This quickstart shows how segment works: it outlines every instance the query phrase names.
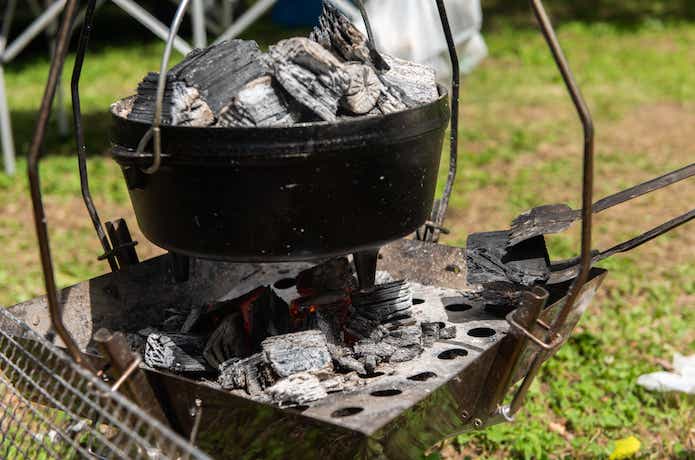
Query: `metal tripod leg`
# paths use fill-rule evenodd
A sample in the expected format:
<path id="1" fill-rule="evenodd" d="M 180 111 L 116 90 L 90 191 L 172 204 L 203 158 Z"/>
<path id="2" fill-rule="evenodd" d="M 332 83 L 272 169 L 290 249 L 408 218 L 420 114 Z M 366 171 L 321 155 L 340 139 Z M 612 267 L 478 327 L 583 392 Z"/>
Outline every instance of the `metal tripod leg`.
<path id="1" fill-rule="evenodd" d="M 3 153 L 5 172 L 9 175 L 14 175 L 16 171 L 14 141 L 13 136 L 9 109 L 6 94 L 6 89 L 4 75 L 4 63 L 0 61 L 0 134 Z M 2 30 L 0 32 L 0 53 L 4 54 L 8 36 L 12 21 L 16 4 L 16 0 L 8 0 L 3 18 Z"/>

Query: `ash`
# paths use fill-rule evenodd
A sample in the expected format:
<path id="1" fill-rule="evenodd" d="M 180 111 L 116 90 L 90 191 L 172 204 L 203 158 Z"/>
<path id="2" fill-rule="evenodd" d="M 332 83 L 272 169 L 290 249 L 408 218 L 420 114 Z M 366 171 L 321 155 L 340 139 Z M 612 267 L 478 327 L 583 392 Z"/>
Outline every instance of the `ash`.
<path id="1" fill-rule="evenodd" d="M 336 258 L 310 268 L 291 279 L 279 280 L 272 286 L 260 286 L 236 298 L 194 307 L 185 312 L 170 307 L 166 321 L 128 335 L 132 348 L 144 355 L 145 365 L 200 380 L 226 391 L 282 407 L 304 406 L 319 401 L 333 393 L 356 391 L 365 386 L 370 378 L 401 364 L 414 360 L 439 339 L 455 339 L 457 330 L 454 325 L 432 320 L 420 309 L 414 308 L 411 285 L 405 280 L 394 280 L 385 272 L 378 272 L 376 286 L 368 290 L 359 290 L 352 264 L 345 258 Z"/>

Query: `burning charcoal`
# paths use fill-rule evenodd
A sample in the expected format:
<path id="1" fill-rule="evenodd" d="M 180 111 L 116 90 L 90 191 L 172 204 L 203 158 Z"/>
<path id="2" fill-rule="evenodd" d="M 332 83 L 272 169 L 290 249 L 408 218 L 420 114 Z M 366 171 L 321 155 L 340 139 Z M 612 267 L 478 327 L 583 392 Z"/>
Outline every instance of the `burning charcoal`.
<path id="1" fill-rule="evenodd" d="M 244 359 L 233 358 L 221 364 L 219 368 L 220 372 L 218 382 L 223 389 L 228 390 L 241 389 L 245 390 L 248 394 L 253 396 L 261 393 L 263 389 L 275 383 L 275 380 L 270 373 L 266 362 L 262 353 L 261 352 Z"/>
<path id="2" fill-rule="evenodd" d="M 239 358 L 248 354 L 249 347 L 247 341 L 247 337 L 244 330 L 243 319 L 241 313 L 237 312 L 226 317 L 215 331 L 211 335 L 206 343 L 203 355 L 208 363 L 213 367 L 217 368 L 222 363 L 232 358 L 238 357 Z"/>
<path id="3" fill-rule="evenodd" d="M 288 126 L 300 121 L 302 116 L 297 107 L 287 101 L 281 88 L 274 86 L 271 76 L 264 76 L 246 84 L 225 108 L 221 111 L 217 125 L 221 127 L 261 127 Z"/>
<path id="4" fill-rule="evenodd" d="M 270 67 L 274 69 L 276 78 L 282 86 L 295 100 L 325 121 L 337 121 L 337 114 L 339 103 L 350 86 L 350 75 L 341 63 L 335 56 L 318 44 L 305 38 L 290 38 L 270 47 L 266 60 Z"/>
<path id="5" fill-rule="evenodd" d="M 355 61 L 372 65 L 379 69 L 386 69 L 389 67 L 379 53 L 371 51 L 368 46 L 367 37 L 358 30 L 347 17 L 342 14 L 336 7 L 327 2 L 323 2 L 323 11 L 318 24 L 311 33 L 310 38 L 340 57 L 345 61 Z"/>
<path id="6" fill-rule="evenodd" d="M 151 367 L 165 369 L 176 372 L 202 372 L 207 370 L 202 355 L 204 345 L 204 341 L 203 337 L 178 334 L 165 334 L 153 333 L 148 336 L 145 348 L 144 359 L 145 363 Z"/>
<path id="7" fill-rule="evenodd" d="M 333 259 L 303 271 L 296 278 L 296 287 L 301 296 L 311 296 L 321 292 L 332 291 L 343 291 L 355 288 L 355 279 L 351 272 L 349 262 L 347 258 L 343 257 Z"/>
<path id="8" fill-rule="evenodd" d="M 269 70 L 260 59 L 262 54 L 257 44 L 253 41 L 229 40 L 189 53 L 183 61 L 172 68 L 167 74 L 167 81 L 164 100 L 163 124 L 171 124 L 175 121 L 193 126 L 206 126 L 215 121 L 209 114 L 217 115 L 247 83 L 268 74 Z M 149 73 L 139 85 L 133 108 L 129 115 L 129 119 L 151 123 L 154 115 L 156 92 L 159 77 L 158 73 Z"/>
<path id="9" fill-rule="evenodd" d="M 329 352 L 336 368 L 341 371 L 353 371 L 359 374 L 365 374 L 366 372 L 364 365 L 354 358 L 351 351 L 347 348 L 329 344 L 328 345 Z"/>
<path id="10" fill-rule="evenodd" d="M 281 380 L 266 390 L 268 394 L 272 397 L 273 401 L 281 407 L 287 407 L 306 404 L 327 397 L 327 393 L 318 378 L 310 373 L 302 372 L 290 376 Z"/>
<path id="11" fill-rule="evenodd" d="M 410 316 L 412 305 L 412 293 L 409 284 L 405 281 L 397 281 L 392 283 L 376 286 L 372 291 L 352 293 L 352 302 L 355 309 L 362 315 L 370 319 L 381 322 L 387 322 L 402 317 Z"/>
<path id="12" fill-rule="evenodd" d="M 269 336 L 284 334 L 289 331 L 289 306 L 269 287 L 260 287 L 236 299 L 220 302 L 207 307 L 197 320 L 192 320 L 193 325 L 190 330 L 203 334 L 208 334 L 219 326 L 225 318 L 237 312 L 241 313 L 243 320 L 243 327 L 247 337 L 247 342 L 250 347 L 245 354 L 251 353 L 258 350 L 262 341 Z"/>
<path id="13" fill-rule="evenodd" d="M 342 341 L 343 331 L 349 313 L 350 297 L 345 291 L 329 291 L 320 294 L 307 297 L 303 297 L 292 301 L 290 309 L 292 317 L 292 329 L 298 331 L 312 329 L 319 329 L 324 332 L 328 341 L 332 343 L 336 343 Z"/>
<path id="14" fill-rule="evenodd" d="M 323 371 L 332 369 L 331 357 L 328 350 L 325 336 L 319 331 L 307 331 L 271 337 L 263 341 L 262 346 L 264 357 L 276 375 L 281 379 L 300 372 L 312 372 Z"/>

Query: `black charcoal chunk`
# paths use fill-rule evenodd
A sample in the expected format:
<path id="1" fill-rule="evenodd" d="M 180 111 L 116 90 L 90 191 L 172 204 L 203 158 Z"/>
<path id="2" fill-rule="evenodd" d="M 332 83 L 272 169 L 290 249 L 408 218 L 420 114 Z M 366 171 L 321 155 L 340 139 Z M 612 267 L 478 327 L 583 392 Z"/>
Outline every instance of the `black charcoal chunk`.
<path id="1" fill-rule="evenodd" d="M 210 121 L 208 111 L 217 116 L 229 102 L 248 82 L 269 74 L 269 69 L 260 58 L 263 53 L 254 41 L 228 40 L 201 50 L 197 49 L 187 55 L 184 60 L 168 71 L 162 118 L 163 124 L 173 124 L 172 109 L 176 110 L 177 121 L 186 120 L 186 123 L 194 123 L 184 109 L 202 114 L 203 119 Z M 128 119 L 151 123 L 153 119 L 155 108 L 156 90 L 159 78 L 157 73 L 151 72 L 139 85 L 136 98 Z M 202 121 L 196 121 L 194 125 L 199 126 L 204 125 Z M 202 106 L 203 102 L 207 107 Z"/>
<path id="2" fill-rule="evenodd" d="M 405 281 L 396 281 L 396 282 L 380 285 L 367 292 L 359 292 L 353 293 L 352 300 L 353 305 L 356 311 L 361 315 L 372 320 L 380 322 L 388 322 L 396 319 L 410 316 L 412 308 L 412 292 L 409 284 Z"/>
<path id="3" fill-rule="evenodd" d="M 413 325 L 396 329 L 397 330 L 390 331 L 388 336 L 384 338 L 384 342 L 385 342 L 394 346 L 399 347 L 422 346 L 422 331 L 421 327 L 417 325 Z"/>
<path id="4" fill-rule="evenodd" d="M 354 345 L 354 350 L 355 356 L 359 359 L 375 356 L 379 362 L 387 361 L 394 352 L 398 348 L 384 341 L 379 342 L 375 342 L 367 340 L 363 340 Z"/>
<path id="5" fill-rule="evenodd" d="M 203 354 L 207 362 L 213 367 L 217 368 L 223 363 L 232 358 L 242 358 L 247 352 L 248 348 L 247 339 L 244 329 L 242 313 L 237 312 L 228 315 L 209 337 L 205 346 Z"/>
<path id="6" fill-rule="evenodd" d="M 331 354 L 335 368 L 340 371 L 351 372 L 353 371 L 359 374 L 365 374 L 366 372 L 364 365 L 354 358 L 352 352 L 346 347 L 344 347 L 328 344 L 329 353 Z"/>
<path id="7" fill-rule="evenodd" d="M 318 44 L 305 38 L 291 38 L 280 42 L 270 48 L 264 60 L 274 71 L 275 78 L 280 83 L 287 93 L 303 106 L 324 120 L 329 121 L 336 121 L 339 104 L 350 85 L 350 76 L 340 61 L 328 51 Z"/>
<path id="8" fill-rule="evenodd" d="M 148 366 L 181 373 L 188 372 L 203 372 L 207 370 L 203 356 L 204 338 L 199 336 L 176 334 L 152 333 L 148 336 L 145 347 L 144 360 Z"/>
<path id="9" fill-rule="evenodd" d="M 268 369 L 267 364 L 262 353 L 258 353 L 247 358 L 243 359 L 234 358 L 225 362 L 220 365 L 220 375 L 217 381 L 223 389 L 228 390 L 242 389 L 252 396 L 261 393 L 263 389 L 275 383 L 275 381 Z"/>
<path id="10" fill-rule="evenodd" d="M 397 363 L 410 361 L 416 359 L 422 353 L 423 349 L 421 346 L 412 346 L 410 347 L 401 347 L 395 350 L 393 354 L 389 358 L 389 362 L 393 363 Z"/>
<path id="11" fill-rule="evenodd" d="M 302 372 L 287 377 L 279 381 L 267 389 L 266 391 L 273 401 L 281 407 L 290 407 L 298 405 L 304 405 L 327 397 L 327 391 L 316 376 L 310 373 Z"/>
<path id="12" fill-rule="evenodd" d="M 318 330 L 307 331 L 270 337 L 263 341 L 262 346 L 264 358 L 269 364 L 274 373 L 281 379 L 300 372 L 315 372 L 332 370 L 332 362 L 324 334 Z"/>
<path id="13" fill-rule="evenodd" d="M 225 127 L 275 127 L 288 126 L 301 121 L 302 115 L 300 109 L 294 104 L 288 101 L 282 89 L 274 83 L 270 76 L 265 76 L 248 83 L 243 87 L 227 106 L 222 109 L 216 126 Z"/>
<path id="14" fill-rule="evenodd" d="M 344 61 L 355 61 L 363 63 L 376 64 L 372 62 L 372 57 L 369 49 L 367 45 L 367 37 L 359 31 L 349 19 L 345 16 L 334 6 L 324 1 L 322 14 L 319 19 L 319 23 L 314 29 L 310 35 L 310 39 L 318 43 L 326 49 L 339 56 Z"/>
<path id="15" fill-rule="evenodd" d="M 375 341 L 379 341 L 388 333 L 388 329 L 381 325 L 379 321 L 373 320 L 365 317 L 354 311 L 351 315 L 350 319 L 346 326 L 346 331 L 353 337 L 357 339 L 370 339 Z"/>
<path id="16" fill-rule="evenodd" d="M 469 236 L 466 248 L 467 272 L 467 278 L 470 283 L 486 285 L 495 282 L 518 284 L 522 286 L 530 286 L 548 281 L 550 275 L 549 260 L 548 252 L 543 237 L 534 238 L 512 248 L 507 247 L 509 231 L 499 231 L 497 232 L 476 233 Z"/>

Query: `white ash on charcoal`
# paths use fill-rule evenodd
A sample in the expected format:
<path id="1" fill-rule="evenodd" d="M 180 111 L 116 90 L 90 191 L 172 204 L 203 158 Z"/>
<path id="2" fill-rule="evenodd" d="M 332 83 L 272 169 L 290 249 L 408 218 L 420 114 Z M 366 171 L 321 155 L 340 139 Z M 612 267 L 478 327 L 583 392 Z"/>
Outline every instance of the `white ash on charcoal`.
<path id="1" fill-rule="evenodd" d="M 233 358 L 221 364 L 219 368 L 220 374 L 217 381 L 224 390 L 242 390 L 252 396 L 257 396 L 262 394 L 264 389 L 275 383 L 275 379 L 271 375 L 267 362 L 263 353 L 258 353 L 243 359 L 237 358 Z"/>
<path id="2" fill-rule="evenodd" d="M 310 373 L 302 372 L 290 376 L 277 382 L 266 390 L 267 394 L 281 407 L 289 407 L 298 405 L 302 405 L 322 399 L 328 396 L 328 393 L 316 376 Z"/>
<path id="3" fill-rule="evenodd" d="M 309 38 L 340 57 L 344 61 L 354 61 L 371 65 L 380 70 L 388 70 L 388 65 L 380 54 L 371 50 L 366 36 L 359 31 L 336 7 L 324 1 L 322 14 L 319 19 L 319 23 L 313 30 Z"/>
<path id="4" fill-rule="evenodd" d="M 299 122 L 303 119 L 302 109 L 298 104 L 286 96 L 285 92 L 273 80 L 271 76 L 265 76 L 247 83 L 231 101 L 220 113 L 216 126 L 221 127 L 277 127 L 288 126 Z"/>
<path id="5" fill-rule="evenodd" d="M 154 368 L 164 369 L 178 373 L 189 373 L 204 372 L 208 370 L 203 357 L 203 350 L 205 341 L 204 337 L 178 334 L 152 333 L 148 336 L 145 347 L 144 360 L 147 365 Z"/>
<path id="6" fill-rule="evenodd" d="M 423 345 L 426 347 L 431 347 L 437 340 L 447 340 L 456 338 L 457 333 L 457 329 L 455 325 L 448 325 L 443 322 L 423 322 L 421 324 Z"/>
<path id="7" fill-rule="evenodd" d="M 338 371 L 347 372 L 356 372 L 362 375 L 367 374 L 364 366 L 361 362 L 354 358 L 352 350 L 347 347 L 335 345 L 329 343 L 328 346 L 329 352 L 333 361 L 334 366 Z"/>
<path id="8" fill-rule="evenodd" d="M 215 122 L 215 117 L 239 92 L 247 83 L 268 74 L 269 70 L 260 58 L 262 53 L 256 42 L 240 40 L 228 40 L 203 49 L 197 49 L 188 54 L 183 61 L 172 68 L 167 73 L 162 120 L 163 124 L 195 126 L 207 126 Z M 151 71 L 139 85 L 136 97 L 128 119 L 149 123 L 153 120 L 159 74 Z"/>
<path id="9" fill-rule="evenodd" d="M 319 331 L 312 330 L 302 332 L 270 337 L 262 343 L 263 354 L 274 374 L 279 378 L 284 378 L 300 372 L 329 372 L 333 370 L 331 356 L 329 352 L 325 336 Z"/>

